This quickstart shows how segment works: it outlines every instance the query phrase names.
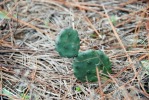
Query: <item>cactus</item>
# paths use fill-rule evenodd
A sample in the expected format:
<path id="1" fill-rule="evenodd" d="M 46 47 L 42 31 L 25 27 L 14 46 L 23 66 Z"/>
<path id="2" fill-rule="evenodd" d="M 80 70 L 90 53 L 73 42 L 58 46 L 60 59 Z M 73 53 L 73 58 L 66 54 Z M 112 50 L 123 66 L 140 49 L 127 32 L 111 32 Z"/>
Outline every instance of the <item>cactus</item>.
<path id="1" fill-rule="evenodd" d="M 78 36 L 78 32 L 77 31 L 72 29 L 73 28 L 67 28 L 63 30 L 62 30 L 58 36 L 56 40 L 56 51 L 61 55 L 59 56 L 71 58 L 71 57 L 75 57 L 79 54 L 78 53 L 80 46 L 80 40 Z"/>
<path id="2" fill-rule="evenodd" d="M 96 74 L 96 68 L 97 66 L 100 71 L 101 69 L 104 74 L 111 73 L 111 64 L 108 57 L 101 51 L 97 50 L 86 50 L 88 51 L 80 52 L 78 56 L 78 57 L 75 58 L 73 62 L 73 66 L 74 74 L 78 80 L 80 80 L 82 82 L 87 82 L 85 81 L 94 82 L 98 80 Z"/>
<path id="3" fill-rule="evenodd" d="M 73 28 L 67 28 L 63 30 L 62 30 L 58 36 L 56 40 L 56 49 L 60 56 L 65 57 L 72 58 L 70 57 L 75 57 L 72 65 L 75 77 L 82 82 L 87 82 L 85 81 L 94 82 L 98 80 L 98 79 L 96 75 L 96 67 L 100 70 L 102 70 L 102 73 L 107 74 L 112 72 L 111 68 L 111 64 L 108 57 L 101 51 L 99 50 L 89 50 L 82 52 L 78 53 L 80 46 L 80 40 L 78 36 L 78 32 L 77 31 L 72 29 Z"/>

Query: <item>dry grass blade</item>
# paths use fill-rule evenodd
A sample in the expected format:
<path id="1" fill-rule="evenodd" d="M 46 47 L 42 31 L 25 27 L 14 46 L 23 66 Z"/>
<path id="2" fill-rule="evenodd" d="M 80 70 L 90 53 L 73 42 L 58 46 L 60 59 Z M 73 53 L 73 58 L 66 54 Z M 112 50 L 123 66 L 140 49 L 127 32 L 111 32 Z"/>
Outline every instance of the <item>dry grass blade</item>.
<path id="1" fill-rule="evenodd" d="M 123 49 L 132 67 L 135 75 L 134 78 L 135 80 L 136 76 L 136 69 L 129 55 L 128 54 L 124 45 L 122 42 L 122 41 L 117 33 L 115 28 L 111 21 L 110 22 L 110 18 L 109 15 L 108 15 L 106 10 L 103 4 L 103 9 L 104 9 L 109 22 L 115 35 L 115 36 L 117 39 L 119 43 Z"/>

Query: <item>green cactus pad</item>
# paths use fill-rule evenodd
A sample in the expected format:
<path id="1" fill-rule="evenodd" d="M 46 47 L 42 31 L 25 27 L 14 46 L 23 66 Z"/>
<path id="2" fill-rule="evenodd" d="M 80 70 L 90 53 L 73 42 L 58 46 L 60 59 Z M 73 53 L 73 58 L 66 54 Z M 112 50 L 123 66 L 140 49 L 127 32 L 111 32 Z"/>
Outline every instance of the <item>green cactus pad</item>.
<path id="1" fill-rule="evenodd" d="M 75 77 L 82 82 L 87 82 L 85 81 L 92 82 L 96 82 L 98 79 L 96 75 L 96 68 L 97 66 L 100 71 L 101 69 L 104 74 L 107 74 L 108 72 L 111 73 L 111 64 L 108 57 L 101 51 L 97 50 L 86 50 L 88 51 L 81 52 L 77 55 L 79 56 L 75 58 L 73 62 L 73 68 Z"/>
<path id="2" fill-rule="evenodd" d="M 107 72 L 110 73 L 112 72 L 111 65 L 111 63 L 107 55 L 105 55 L 102 51 L 98 50 L 97 53 L 99 54 L 100 62 L 104 67 L 103 66 L 103 70 L 102 68 L 104 74 L 107 74 Z"/>
<path id="3" fill-rule="evenodd" d="M 80 40 L 78 34 L 78 32 L 77 31 L 72 29 L 73 28 L 67 28 L 63 30 L 62 30 L 58 36 L 57 35 L 56 44 L 56 51 L 61 55 L 59 56 L 71 58 L 71 57 L 75 57 L 79 54 L 78 53 L 80 46 Z"/>

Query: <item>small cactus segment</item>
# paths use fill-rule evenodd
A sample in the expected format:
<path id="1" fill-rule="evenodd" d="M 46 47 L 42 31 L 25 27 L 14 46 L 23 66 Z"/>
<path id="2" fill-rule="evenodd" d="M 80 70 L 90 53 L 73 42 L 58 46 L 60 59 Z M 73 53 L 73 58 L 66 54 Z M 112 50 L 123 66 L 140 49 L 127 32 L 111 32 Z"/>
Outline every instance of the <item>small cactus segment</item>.
<path id="1" fill-rule="evenodd" d="M 60 55 L 60 56 L 64 57 L 68 57 L 69 58 L 74 57 L 78 55 L 78 53 L 80 46 L 80 40 L 78 34 L 78 32 L 77 31 L 72 29 L 73 28 L 68 28 L 63 30 L 62 30 L 58 36 L 57 35 L 56 44 L 56 50 Z"/>
<path id="2" fill-rule="evenodd" d="M 103 68 L 102 69 L 104 74 L 111 73 L 112 73 L 111 64 L 111 63 L 107 55 L 106 55 L 100 50 L 98 50 L 97 53 L 98 53 L 100 62 L 103 66 Z"/>
<path id="3" fill-rule="evenodd" d="M 111 65 L 109 59 L 102 51 L 94 50 L 86 50 L 88 51 L 81 52 L 77 55 L 79 56 L 75 58 L 73 62 L 73 66 L 74 74 L 78 80 L 80 80 L 82 82 L 87 82 L 85 81 L 92 82 L 96 82 L 98 80 L 96 74 L 96 68 L 97 66 L 99 70 L 103 70 L 103 73 L 107 74 L 107 72 L 111 73 Z"/>

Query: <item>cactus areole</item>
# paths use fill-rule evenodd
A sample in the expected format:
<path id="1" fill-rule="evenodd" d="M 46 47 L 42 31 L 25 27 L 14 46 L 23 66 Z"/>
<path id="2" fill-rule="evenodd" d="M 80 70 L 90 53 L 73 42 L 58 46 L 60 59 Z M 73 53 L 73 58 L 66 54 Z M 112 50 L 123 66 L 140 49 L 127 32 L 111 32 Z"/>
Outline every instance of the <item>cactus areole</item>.
<path id="1" fill-rule="evenodd" d="M 63 29 L 58 35 L 56 41 L 56 51 L 61 55 L 59 56 L 71 58 L 71 57 L 75 57 L 79 54 L 78 53 L 80 46 L 80 40 L 78 34 L 78 32 L 77 31 L 72 29 L 73 28 L 65 28 L 67 29 Z"/>
<path id="2" fill-rule="evenodd" d="M 73 66 L 74 74 L 76 78 L 82 82 L 87 82 L 85 81 L 92 82 L 96 82 L 98 79 L 96 73 L 96 68 L 97 66 L 100 71 L 101 69 L 104 74 L 111 73 L 111 64 L 108 57 L 101 51 L 97 50 L 86 50 L 88 51 L 80 52 L 79 55 L 74 59 Z"/>

